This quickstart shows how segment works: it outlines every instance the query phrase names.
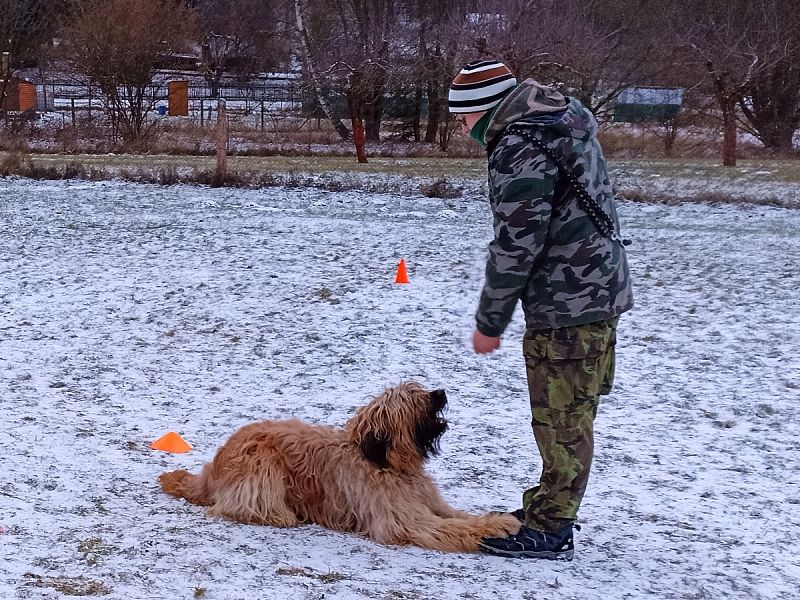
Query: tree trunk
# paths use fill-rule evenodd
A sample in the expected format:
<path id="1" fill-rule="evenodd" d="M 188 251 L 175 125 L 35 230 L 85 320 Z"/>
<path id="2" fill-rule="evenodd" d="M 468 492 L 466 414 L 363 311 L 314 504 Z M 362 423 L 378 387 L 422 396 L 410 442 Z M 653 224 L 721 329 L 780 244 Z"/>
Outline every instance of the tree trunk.
<path id="1" fill-rule="evenodd" d="M 10 81 L 13 73 L 10 63 L 10 53 L 6 52 L 0 52 L 0 122 L 7 116 L 6 104 L 6 100 L 10 85 Z"/>
<path id="2" fill-rule="evenodd" d="M 449 147 L 449 143 L 452 136 L 452 129 L 450 128 L 450 124 L 446 119 L 440 123 L 439 134 L 439 149 L 443 152 L 447 152 Z"/>
<path id="3" fill-rule="evenodd" d="M 414 110 L 412 120 L 412 129 L 415 142 L 420 142 L 421 138 L 421 131 L 420 127 L 422 107 L 423 92 L 422 87 L 416 85 L 414 97 Z"/>
<path id="4" fill-rule="evenodd" d="M 205 78 L 208 84 L 209 82 L 210 92 L 210 97 L 216 99 L 219 95 L 221 76 L 221 74 L 211 74 Z"/>
<path id="5" fill-rule="evenodd" d="M 412 129 L 415 142 L 421 142 L 421 128 L 422 106 L 424 92 L 427 82 L 423 81 L 415 83 L 414 90 L 414 108 L 412 120 Z M 429 53 L 427 45 L 427 33 L 429 25 L 428 20 L 423 18 L 420 24 L 417 59 L 424 73 L 429 61 Z"/>
<path id="6" fill-rule="evenodd" d="M 383 106 L 382 89 L 373 94 L 370 102 L 365 103 L 364 119 L 366 130 L 366 139 L 372 142 L 380 142 L 380 128 L 383 110 Z"/>
<path id="7" fill-rule="evenodd" d="M 428 85 L 428 118 L 425 136 L 425 143 L 436 143 L 441 117 L 441 97 L 439 93 L 439 83 L 430 81 Z"/>
<path id="8" fill-rule="evenodd" d="M 10 77 L 4 77 L 0 82 L 0 122 L 5 118 L 7 112 L 6 109 L 6 101 L 7 93 L 9 82 Z"/>
<path id="9" fill-rule="evenodd" d="M 724 129 L 723 134 L 723 150 L 722 152 L 723 166 L 736 166 L 737 153 L 736 149 L 737 143 L 736 132 L 737 134 L 736 114 L 735 109 L 736 105 L 736 101 L 729 98 L 722 103 L 723 125 Z"/>
<path id="10" fill-rule="evenodd" d="M 368 61 L 361 69 L 360 79 L 361 85 L 358 93 L 363 94 L 362 99 L 363 114 L 366 127 L 366 139 L 373 142 L 380 142 L 380 129 L 384 106 L 384 92 L 387 76 L 385 69 L 380 63 Z M 387 51 L 383 48 L 379 54 L 380 59 Z"/>
<path id="11" fill-rule="evenodd" d="M 426 70 L 428 77 L 428 86 L 429 109 L 428 124 L 425 137 L 426 143 L 435 143 L 438 137 L 441 146 L 441 126 L 447 127 L 448 116 L 447 109 L 447 93 L 450 75 L 449 61 L 442 53 L 438 43 L 429 59 Z"/>
<path id="12" fill-rule="evenodd" d="M 737 143 L 736 134 L 737 130 L 736 115 L 736 107 L 744 95 L 748 83 L 736 84 L 727 73 L 718 73 L 712 61 L 706 61 L 706 67 L 714 85 L 716 99 L 722 112 L 723 122 L 723 143 L 722 154 L 723 166 L 736 166 L 736 147 Z"/>
<path id="13" fill-rule="evenodd" d="M 226 103 L 223 98 L 218 101 L 218 113 L 216 143 L 216 157 L 217 161 L 216 170 L 214 181 L 214 187 L 220 187 L 224 186 L 227 178 L 227 149 L 229 137 L 229 127 L 226 108 Z"/>
<path id="14" fill-rule="evenodd" d="M 365 134 L 363 122 L 361 119 L 355 118 L 352 122 L 354 143 L 356 151 L 357 159 L 358 163 L 368 163 L 365 148 Z"/>
<path id="15" fill-rule="evenodd" d="M 300 48 L 303 60 L 314 88 L 318 104 L 339 135 L 344 140 L 350 140 L 351 136 L 350 132 L 341 120 L 335 114 L 333 108 L 325 96 L 319 81 L 311 51 L 310 35 L 305 25 L 305 16 L 307 8 L 303 0 L 295 0 L 295 9 L 297 26 L 301 43 Z"/>
<path id="16" fill-rule="evenodd" d="M 357 97 L 353 84 L 351 83 L 350 88 L 347 93 L 347 101 L 353 134 L 353 140 L 357 157 L 358 163 L 368 163 L 365 148 L 365 135 L 363 118 L 360 105 L 360 101 Z"/>

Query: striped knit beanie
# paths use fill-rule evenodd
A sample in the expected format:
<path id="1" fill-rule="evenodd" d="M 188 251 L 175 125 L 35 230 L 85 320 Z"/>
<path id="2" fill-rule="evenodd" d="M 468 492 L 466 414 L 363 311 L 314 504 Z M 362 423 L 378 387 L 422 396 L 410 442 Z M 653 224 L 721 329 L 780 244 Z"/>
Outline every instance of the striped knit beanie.
<path id="1" fill-rule="evenodd" d="M 449 92 L 449 109 L 451 113 L 469 113 L 485 111 L 497 105 L 518 82 L 507 66 L 500 62 L 491 60 L 477 60 L 469 63 L 460 71 L 451 84 Z"/>

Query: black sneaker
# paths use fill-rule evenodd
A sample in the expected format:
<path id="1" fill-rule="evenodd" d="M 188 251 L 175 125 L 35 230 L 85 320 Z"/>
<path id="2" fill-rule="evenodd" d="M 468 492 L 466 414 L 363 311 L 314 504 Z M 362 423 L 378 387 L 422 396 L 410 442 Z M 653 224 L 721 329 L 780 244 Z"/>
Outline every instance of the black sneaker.
<path id="1" fill-rule="evenodd" d="M 528 528 L 524 524 L 518 533 L 504 538 L 484 538 L 479 544 L 480 550 L 485 553 L 500 556 L 520 558 L 539 558 L 571 561 L 574 555 L 573 528 L 580 529 L 577 525 L 571 523 L 557 532 L 544 532 Z"/>

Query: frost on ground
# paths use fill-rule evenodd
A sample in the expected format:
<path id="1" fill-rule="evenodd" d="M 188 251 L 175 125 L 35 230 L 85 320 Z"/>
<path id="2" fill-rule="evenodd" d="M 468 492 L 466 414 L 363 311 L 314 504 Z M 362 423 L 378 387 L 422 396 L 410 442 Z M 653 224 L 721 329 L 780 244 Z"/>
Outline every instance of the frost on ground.
<path id="1" fill-rule="evenodd" d="M 621 321 L 617 385 L 598 414 L 596 458 L 573 563 L 536 562 L 388 547 L 314 526 L 285 530 L 213 521 L 199 508 L 160 494 L 155 479 L 164 469 L 200 467 L 236 428 L 255 420 L 295 417 L 318 423 L 340 424 L 370 395 L 406 377 L 448 389 L 450 429 L 430 470 L 451 504 L 475 511 L 518 507 L 522 489 L 536 481 L 539 462 L 532 436 L 520 348 L 521 314 L 517 316 L 498 355 L 476 357 L 468 346 L 490 228 L 488 206 L 476 196 L 456 200 L 277 188 L 254 191 L 0 179 L 0 455 L 0 598 L 63 598 L 78 594 L 122 599 L 447 598 L 603 599 L 614 598 L 797 598 L 800 573 L 797 547 L 800 530 L 799 311 L 800 211 L 763 207 L 621 204 L 638 306 Z M 150 442 L 169 430 L 179 431 L 195 448 L 186 455 L 151 452 Z M 411 285 L 393 285 L 394 270 L 401 256 L 409 263 Z"/>

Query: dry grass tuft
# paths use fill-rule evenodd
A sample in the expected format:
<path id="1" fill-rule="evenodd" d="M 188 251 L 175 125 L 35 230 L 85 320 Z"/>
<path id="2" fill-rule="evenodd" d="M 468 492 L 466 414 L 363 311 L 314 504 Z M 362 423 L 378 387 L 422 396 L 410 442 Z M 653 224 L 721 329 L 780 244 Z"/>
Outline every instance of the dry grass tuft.
<path id="1" fill-rule="evenodd" d="M 23 576 L 29 581 L 28 585 L 41 588 L 51 588 L 62 594 L 70 596 L 102 596 L 110 594 L 113 589 L 100 581 L 88 579 L 83 577 L 49 576 L 43 576 L 31 573 L 27 573 Z"/>

